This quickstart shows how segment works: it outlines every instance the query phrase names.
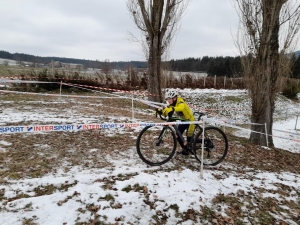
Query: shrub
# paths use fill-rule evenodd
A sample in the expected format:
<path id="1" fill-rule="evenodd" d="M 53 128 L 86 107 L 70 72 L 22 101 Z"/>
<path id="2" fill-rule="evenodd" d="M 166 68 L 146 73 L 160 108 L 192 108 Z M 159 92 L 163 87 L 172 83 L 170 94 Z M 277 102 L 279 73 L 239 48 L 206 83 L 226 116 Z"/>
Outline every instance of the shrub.
<path id="1" fill-rule="evenodd" d="M 300 88 L 296 81 L 294 81 L 290 79 L 288 79 L 285 86 L 282 91 L 282 95 L 286 96 L 288 98 L 293 99 L 297 98 L 297 94 L 300 92 Z"/>

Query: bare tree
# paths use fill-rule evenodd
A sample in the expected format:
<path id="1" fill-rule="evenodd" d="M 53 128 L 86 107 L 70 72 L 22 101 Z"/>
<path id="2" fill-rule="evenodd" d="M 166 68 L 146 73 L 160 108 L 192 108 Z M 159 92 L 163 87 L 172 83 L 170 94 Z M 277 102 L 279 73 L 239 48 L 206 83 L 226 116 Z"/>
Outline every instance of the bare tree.
<path id="1" fill-rule="evenodd" d="M 105 62 L 104 60 L 101 67 L 101 71 L 104 75 L 105 74 L 106 83 L 107 85 L 112 82 L 113 82 L 113 77 L 111 73 L 112 71 L 111 65 L 109 59 L 105 59 Z"/>
<path id="2" fill-rule="evenodd" d="M 300 24 L 300 4 L 295 0 L 233 0 L 240 18 L 240 27 L 237 39 L 237 45 L 240 51 L 244 74 L 252 102 L 251 129 L 250 142 L 256 144 L 274 146 L 272 137 L 273 115 L 275 108 L 275 102 L 276 94 L 280 91 L 282 78 L 290 73 L 291 64 L 286 54 L 295 49 L 293 49 Z M 270 135 L 267 140 L 264 134 L 266 127 L 256 124 L 264 124 L 267 123 L 267 131 Z"/>
<path id="3" fill-rule="evenodd" d="M 172 39 L 178 28 L 178 23 L 190 0 L 127 0 L 127 7 L 137 26 L 142 32 L 144 39 L 141 43 L 145 51 L 149 69 L 148 76 L 148 90 L 150 94 L 149 99 L 155 101 L 163 101 L 161 87 L 162 76 L 161 67 L 162 55 L 168 53 Z"/>
<path id="4" fill-rule="evenodd" d="M 109 73 L 110 75 L 111 69 L 111 65 L 109 59 L 105 59 L 102 64 L 101 70 L 102 74 L 103 72 L 107 77 Z"/>
<path id="5" fill-rule="evenodd" d="M 3 65 L 8 66 L 9 65 L 9 61 L 8 60 L 4 60 L 3 63 Z"/>

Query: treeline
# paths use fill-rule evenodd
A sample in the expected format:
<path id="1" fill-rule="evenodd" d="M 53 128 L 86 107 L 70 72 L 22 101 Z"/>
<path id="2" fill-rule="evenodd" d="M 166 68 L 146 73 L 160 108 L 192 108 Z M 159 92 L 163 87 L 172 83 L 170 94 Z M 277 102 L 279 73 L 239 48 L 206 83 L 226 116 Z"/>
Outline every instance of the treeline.
<path id="1" fill-rule="evenodd" d="M 216 76 L 237 77 L 241 77 L 242 68 L 241 61 L 241 57 L 228 57 L 230 56 L 224 57 L 221 56 L 217 57 L 213 57 L 205 56 L 201 58 L 191 58 L 176 60 L 171 60 L 169 63 L 173 71 L 179 71 L 186 72 L 190 71 L 197 72 L 206 72 L 210 76 Z M 290 77 L 292 78 L 296 78 L 300 79 L 300 50 L 291 56 L 294 63 L 293 64 Z"/>
<path id="2" fill-rule="evenodd" d="M 168 70 L 184 72 L 206 72 L 210 76 L 240 77 L 242 69 L 241 64 L 240 57 L 221 56 L 215 57 L 205 56 L 201 58 L 192 58 L 173 60 L 168 61 L 163 63 L 165 68 Z M 82 64 L 84 68 L 103 69 L 108 67 L 112 69 L 126 70 L 129 66 L 136 68 L 147 68 L 147 62 L 143 61 L 126 61 L 110 62 L 109 60 L 101 61 L 96 60 L 76 59 L 72 58 L 50 57 L 44 57 L 36 56 L 20 53 L 16 53 L 12 54 L 8 52 L 4 51 L 0 51 L 0 58 L 7 59 L 15 60 L 20 62 L 24 61 L 29 62 L 47 65 L 52 61 L 58 61 L 64 63 L 69 63 Z M 296 51 L 294 55 L 292 55 L 294 63 L 291 73 L 290 77 L 295 78 L 300 78 L 300 56 L 299 58 L 300 51 Z"/>
<path id="3" fill-rule="evenodd" d="M 201 72 L 201 71 L 205 72 L 210 76 L 215 76 L 213 75 L 219 76 L 236 77 L 240 77 L 241 72 L 242 68 L 241 66 L 240 57 L 228 57 L 230 56 L 224 57 L 221 56 L 217 57 L 213 57 L 205 56 L 201 58 L 191 58 L 176 60 L 172 60 L 170 61 L 170 65 L 173 71 L 190 71 L 197 72 L 195 71 Z"/>
<path id="4" fill-rule="evenodd" d="M 82 64 L 85 68 L 102 69 L 103 67 L 107 67 L 107 64 L 109 64 L 111 69 L 115 69 L 124 70 L 131 66 L 135 68 L 145 68 L 147 67 L 147 63 L 143 61 L 131 61 L 109 62 L 109 60 L 101 61 L 95 60 L 77 59 L 73 58 L 51 57 L 43 57 L 37 56 L 21 53 L 12 53 L 14 54 L 4 51 L 0 51 L 0 58 L 14 60 L 18 62 L 29 62 L 37 64 L 49 65 L 52 61 L 58 61 L 64 63 Z"/>

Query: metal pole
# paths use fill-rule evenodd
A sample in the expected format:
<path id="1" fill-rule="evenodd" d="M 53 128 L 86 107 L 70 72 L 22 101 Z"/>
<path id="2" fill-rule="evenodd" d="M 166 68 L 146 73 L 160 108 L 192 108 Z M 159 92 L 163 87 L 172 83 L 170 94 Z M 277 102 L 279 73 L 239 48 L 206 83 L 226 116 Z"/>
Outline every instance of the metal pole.
<path id="1" fill-rule="evenodd" d="M 52 77 L 54 74 L 54 64 L 53 60 L 51 60 L 52 72 Z"/>
<path id="2" fill-rule="evenodd" d="M 214 81 L 214 86 L 216 89 L 216 76 L 215 74 Z"/>
<path id="3" fill-rule="evenodd" d="M 268 146 L 268 137 L 267 128 L 267 124 L 265 122 L 265 128 L 266 138 L 267 148 Z"/>
<path id="4" fill-rule="evenodd" d="M 132 121 L 134 121 L 134 97 L 132 94 Z"/>
<path id="5" fill-rule="evenodd" d="M 60 83 L 60 94 L 61 96 L 62 88 L 62 80 Z"/>
<path id="6" fill-rule="evenodd" d="M 203 118 L 203 125 L 202 140 L 202 145 L 201 160 L 200 174 L 200 178 L 204 179 L 203 178 L 203 161 L 204 147 L 204 142 L 205 134 L 204 136 L 205 128 L 205 121 Z"/>

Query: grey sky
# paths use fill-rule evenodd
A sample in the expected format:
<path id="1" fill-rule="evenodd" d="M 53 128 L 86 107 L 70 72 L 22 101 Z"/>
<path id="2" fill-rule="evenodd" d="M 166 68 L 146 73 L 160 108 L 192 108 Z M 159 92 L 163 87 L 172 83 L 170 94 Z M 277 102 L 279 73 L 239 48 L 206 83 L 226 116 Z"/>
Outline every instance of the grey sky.
<path id="1" fill-rule="evenodd" d="M 126 38 L 130 31 L 140 38 L 140 33 L 131 18 L 127 9 L 125 0 L 28 0 L 0 0 L 0 49 L 13 53 L 17 52 L 40 56 L 52 56 L 82 59 L 120 61 L 145 60 L 143 53 L 138 43 L 129 42 Z M 175 38 L 169 59 L 180 59 L 190 57 L 217 56 L 236 56 L 238 52 L 234 44 L 233 38 L 236 34 L 238 23 L 238 18 L 230 0 L 191 0 L 184 16 L 181 21 L 181 28 Z"/>

